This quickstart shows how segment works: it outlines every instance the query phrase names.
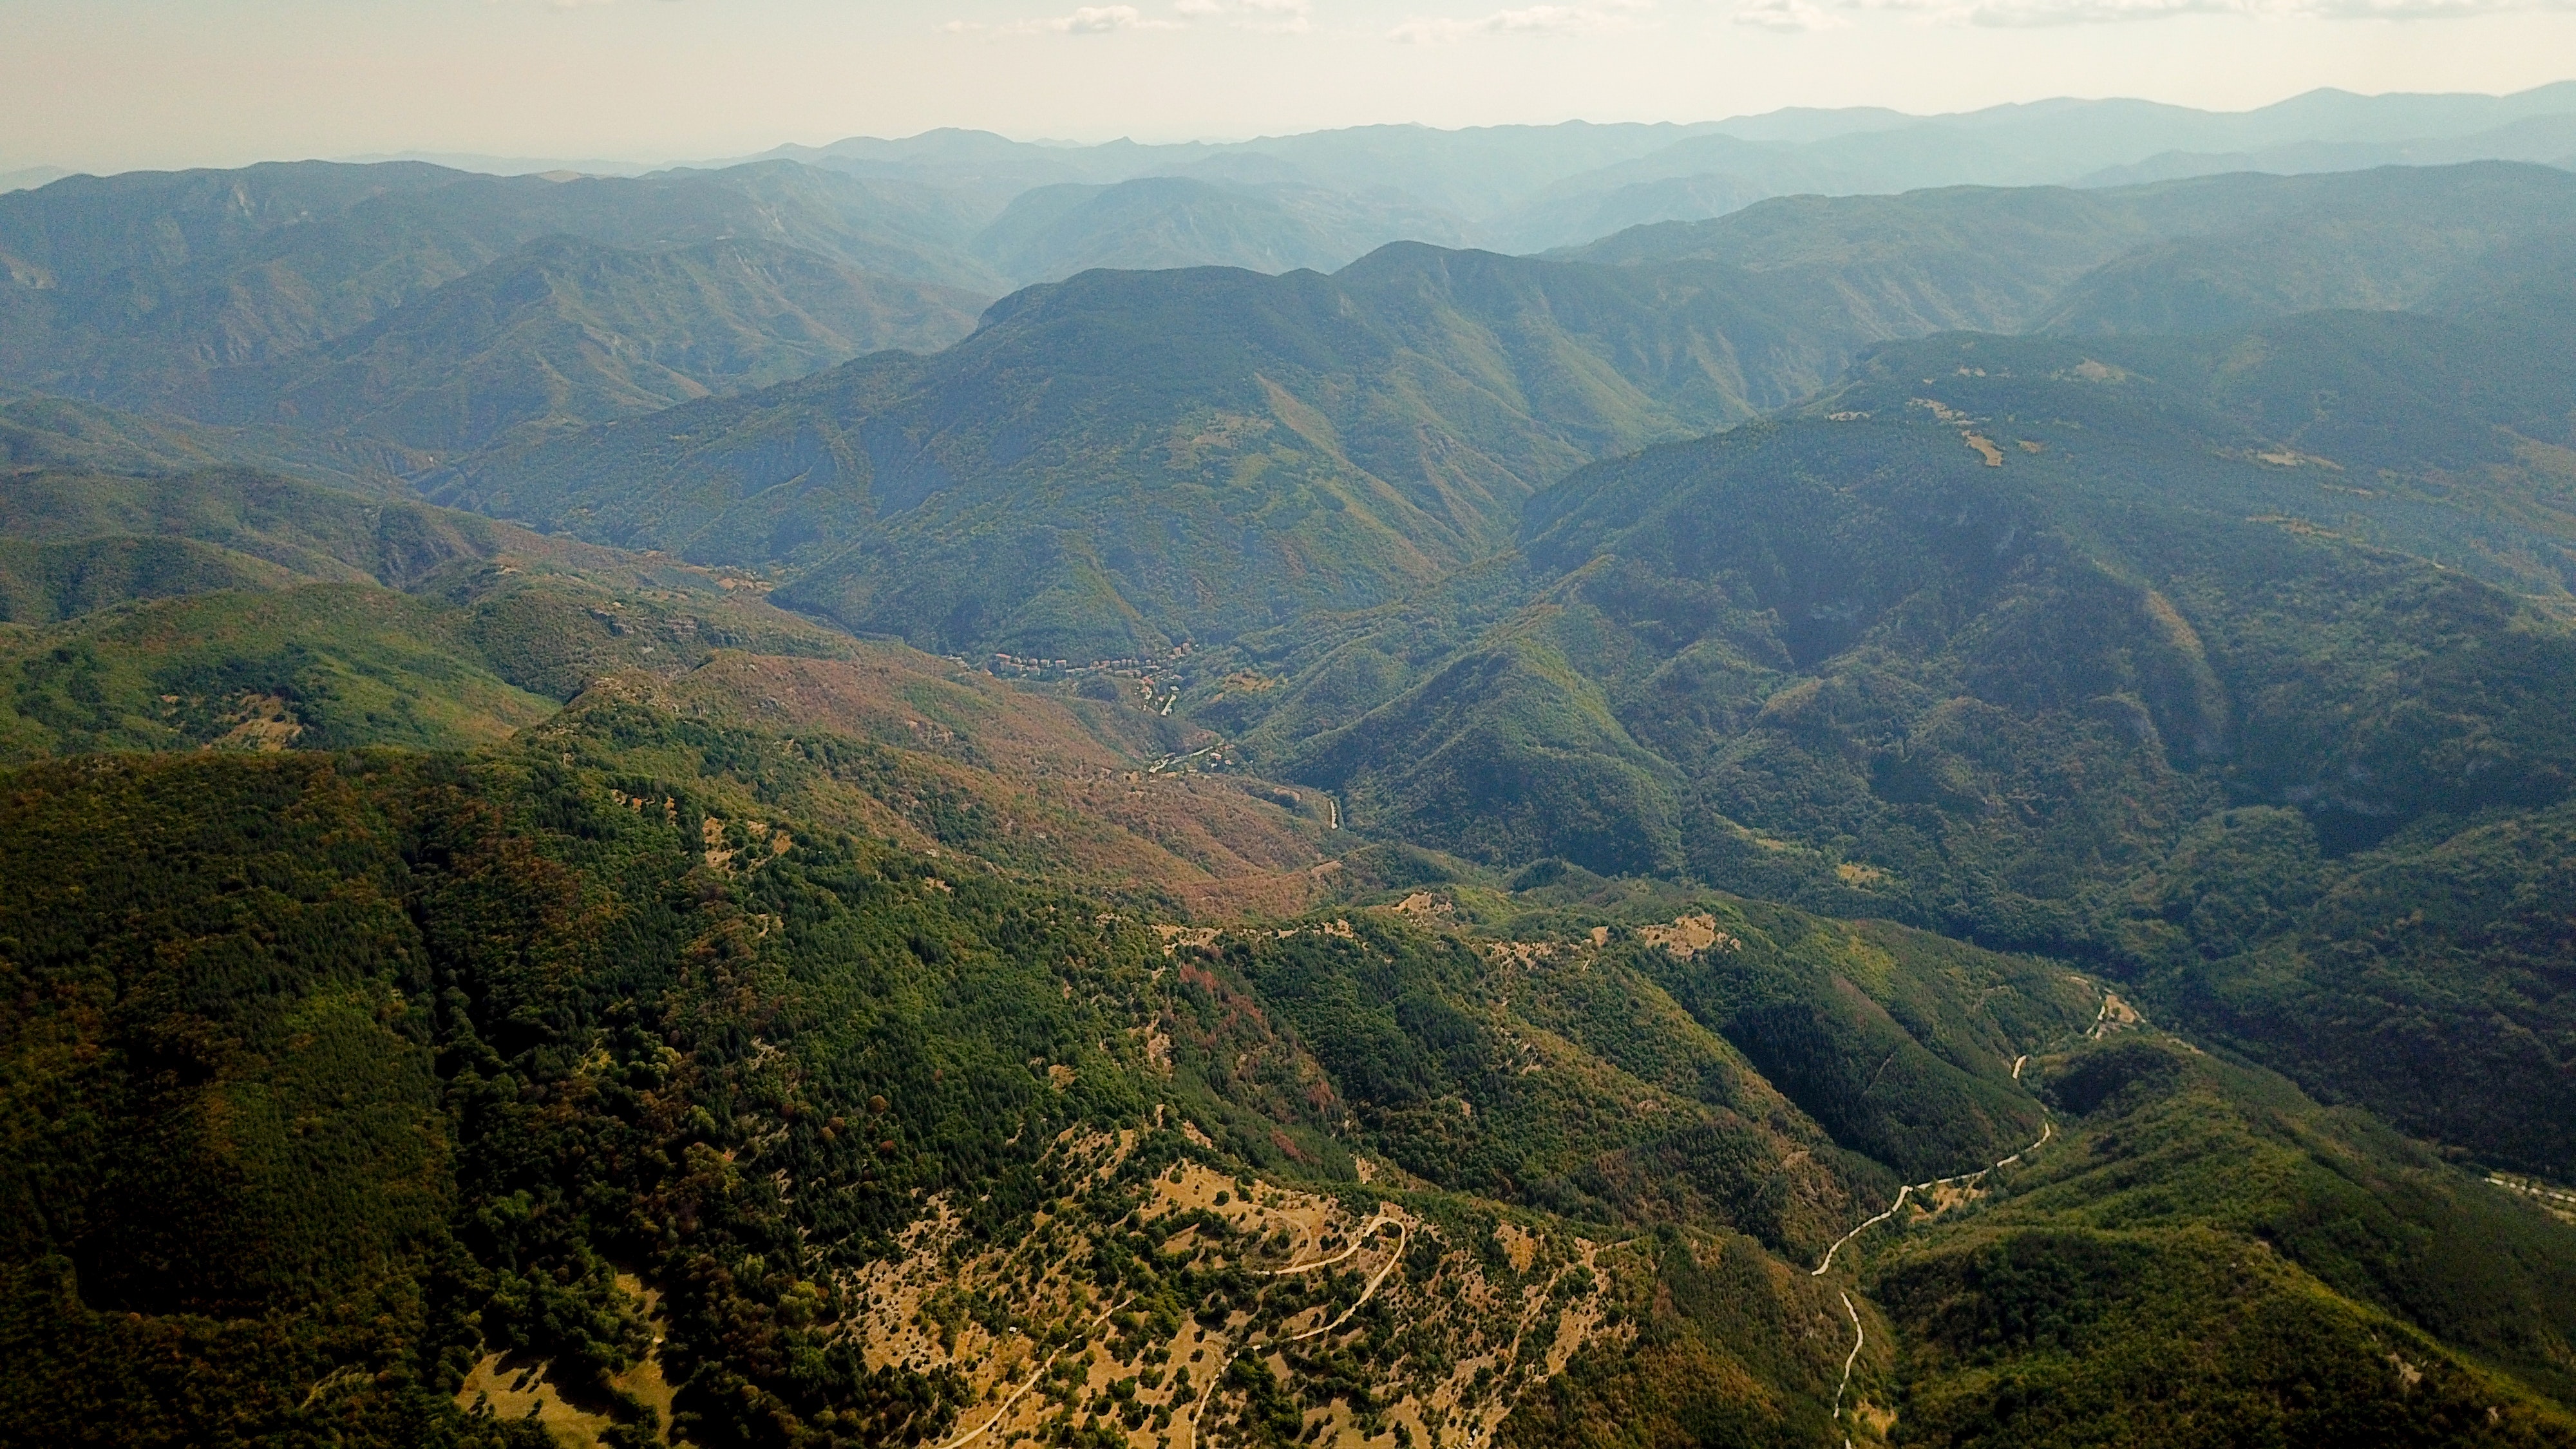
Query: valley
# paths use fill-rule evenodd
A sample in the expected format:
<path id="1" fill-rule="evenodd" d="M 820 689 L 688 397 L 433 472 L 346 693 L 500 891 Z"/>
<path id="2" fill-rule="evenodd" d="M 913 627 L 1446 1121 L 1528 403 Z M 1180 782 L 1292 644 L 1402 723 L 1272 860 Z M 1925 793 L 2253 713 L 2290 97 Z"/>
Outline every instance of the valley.
<path id="1" fill-rule="evenodd" d="M 1778 117 L 1760 127 L 1330 134 L 1134 155 L 943 133 L 631 177 L 493 177 L 411 162 L 72 178 L 1 196 L 0 793 L 0 1444 L 1190 1448 L 2576 1443 L 2576 361 L 2576 176 L 2545 155 L 2268 173 L 1995 133 L 1926 176 L 1941 125 Z M 2548 98 L 2410 110 L 2377 147 L 2514 132 L 2552 146 Z M 2286 121 L 2159 116 L 2148 129 L 2190 155 L 2287 155 Z M 1440 149 L 1511 145 L 1512 184 Z"/>

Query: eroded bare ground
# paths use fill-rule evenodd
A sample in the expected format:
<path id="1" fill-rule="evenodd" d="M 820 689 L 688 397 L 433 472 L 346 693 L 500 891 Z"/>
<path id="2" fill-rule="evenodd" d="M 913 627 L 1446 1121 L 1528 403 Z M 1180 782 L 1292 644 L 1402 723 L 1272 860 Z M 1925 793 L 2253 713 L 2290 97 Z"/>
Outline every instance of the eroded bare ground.
<path id="1" fill-rule="evenodd" d="M 713 716 L 775 732 L 828 731 L 898 751 L 925 789 L 979 804 L 993 834 L 984 842 L 945 840 L 900 798 L 857 807 L 865 827 L 914 848 L 982 854 L 1007 868 L 1017 853 L 1043 858 L 1052 878 L 1160 889 L 1204 916 L 1296 913 L 1328 895 L 1336 867 L 1324 854 L 1328 806 L 1323 797 L 1251 778 L 1154 770 L 1161 745 L 1136 711 L 1028 690 L 902 646 L 861 643 L 847 659 L 773 656 L 724 651 L 677 679 L 628 674 L 601 680 L 587 698 L 635 698 L 672 712 Z"/>
<path id="2" fill-rule="evenodd" d="M 475 1364 L 457 1395 L 457 1402 L 470 1413 L 488 1412 L 499 1419 L 514 1421 L 533 1416 L 553 1434 L 558 1443 L 573 1446 L 595 1446 L 613 1422 L 608 1416 L 574 1407 L 565 1399 L 562 1387 L 553 1381 L 547 1364 L 524 1355 L 488 1354 Z"/>
<path id="3" fill-rule="evenodd" d="M 1093 1424 L 1142 1449 L 1173 1449 L 1265 1414 L 1296 1437 L 1321 1444 L 1482 1443 L 1528 1389 L 1561 1373 L 1578 1347 L 1604 1334 L 1599 1244 L 1536 1227 L 1503 1223 L 1478 1240 L 1365 1190 L 1336 1197 L 1222 1173 L 1191 1159 L 1143 1175 L 1131 1167 L 1155 1128 L 1061 1138 L 1050 1155 L 1069 1190 L 1010 1243 L 974 1244 L 954 1203 L 940 1200 L 904 1239 L 902 1252 L 832 1284 L 844 1309 L 839 1332 L 859 1339 L 866 1362 L 962 1374 L 971 1400 L 944 1445 L 1011 1444 L 1061 1425 Z M 1120 1279 L 1096 1270 L 1127 1253 L 1153 1268 Z M 1174 1119 L 1159 1134 L 1186 1139 L 1201 1136 Z"/>
<path id="4" fill-rule="evenodd" d="M 2102 995 L 2102 1002 L 2096 1022 L 2089 1035 L 2097 1039 L 2115 1031 L 2138 1028 L 2145 1025 L 2144 1018 L 2131 1006 L 2114 993 L 2104 989 Z"/>
<path id="5" fill-rule="evenodd" d="M 944 1397 L 964 1406 L 934 1444 L 943 1449 L 1064 1441 L 1078 1429 L 1141 1449 L 1191 1449 L 1252 1439 L 1254 1426 L 1301 1442 L 1348 1446 L 1481 1446 L 1588 1345 L 1626 1345 L 1661 1290 L 1657 1239 L 1596 1243 L 1540 1216 L 1441 1206 L 1452 1201 L 1382 1159 L 1356 1157 L 1358 1183 L 1317 1188 L 1237 1175 L 1223 1168 L 1211 1134 L 1168 1105 L 1124 1132 L 1072 1129 L 1052 1142 L 1037 1169 L 1052 1196 L 1034 1216 L 977 1227 L 978 1203 L 934 1195 L 892 1251 L 859 1268 L 814 1271 L 813 1295 L 824 1330 L 869 1369 L 902 1367 L 955 1385 Z M 610 1420 L 567 1401 L 540 1364 L 494 1357 L 479 1362 L 458 1400 L 514 1419 L 533 1411 L 567 1446 L 597 1446 Z M 1855 1356 L 1831 1283 L 1771 1261 L 1762 1270 L 1798 1344 L 1828 1374 Z M 1585 968 L 1607 944 L 1606 927 L 1578 940 L 1485 942 L 1488 962 L 1510 983 Z M 1313 933 L 1356 941 L 1352 915 L 1285 927 L 1154 925 L 1174 970 L 1189 976 L 1203 954 L 1233 936 Z M 1676 956 L 1736 948 L 1711 916 L 1684 915 L 1648 938 Z M 672 1423 L 672 1393 L 650 1357 L 617 1382 Z M 1922 1185 L 1897 1210 L 1940 1212 L 1974 1199 L 1976 1180 Z M 1639 1112 L 1683 1111 L 1687 1105 L 1635 1082 L 1620 1094 Z M 1158 1070 L 1170 1071 L 1174 1045 L 1149 1027 L 1143 1052 Z M 1867 1443 L 1873 1406 L 1855 1393 L 1847 1426 Z M 1380 909 L 1418 919 L 1441 915 L 1428 895 Z M 1690 1252 L 1711 1266 L 1728 1250 L 1685 1233 Z M 1512 1037 L 1535 1071 L 1549 1043 Z M 1799 1178 L 1812 1171 L 1797 1152 L 1781 1168 Z M 655 1307 L 648 1287 L 622 1278 L 621 1287 Z M 1068 1088 L 1072 1069 L 1054 1063 L 1049 1080 Z"/>
<path id="6" fill-rule="evenodd" d="M 491 1354 L 476 1361 L 455 1398 L 466 1411 L 512 1421 L 534 1416 L 565 1449 L 597 1449 L 616 1420 L 606 1411 L 610 1406 L 575 1388 L 569 1395 L 550 1364 L 525 1353 Z M 661 1335 L 660 1294 L 632 1274 L 620 1273 L 616 1281 L 622 1293 L 635 1300 L 653 1331 L 651 1346 L 640 1360 L 609 1381 L 612 1388 L 650 1406 L 665 1437 L 672 1422 L 674 1390 L 663 1375 L 659 1354 Z"/>

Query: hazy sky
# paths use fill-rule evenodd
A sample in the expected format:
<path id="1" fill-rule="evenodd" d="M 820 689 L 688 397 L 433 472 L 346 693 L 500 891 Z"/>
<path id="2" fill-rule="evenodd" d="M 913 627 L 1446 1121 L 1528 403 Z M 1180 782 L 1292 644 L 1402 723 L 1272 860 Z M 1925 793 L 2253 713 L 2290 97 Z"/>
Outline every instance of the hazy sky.
<path id="1" fill-rule="evenodd" d="M 1920 113 L 2060 95 L 2127 95 L 2236 110 L 2313 88 L 2509 91 L 2576 75 L 2576 0 L 1582 0 L 1527 4 L 1440 0 L 954 0 L 0 0 L 0 170 L 41 163 L 105 170 L 409 150 L 654 160 L 712 157 L 857 134 L 900 135 L 949 124 L 1032 138 L 1219 139 L 1385 120 L 1457 125 L 1566 120 L 1699 120 L 1795 105 L 1882 104 Z"/>

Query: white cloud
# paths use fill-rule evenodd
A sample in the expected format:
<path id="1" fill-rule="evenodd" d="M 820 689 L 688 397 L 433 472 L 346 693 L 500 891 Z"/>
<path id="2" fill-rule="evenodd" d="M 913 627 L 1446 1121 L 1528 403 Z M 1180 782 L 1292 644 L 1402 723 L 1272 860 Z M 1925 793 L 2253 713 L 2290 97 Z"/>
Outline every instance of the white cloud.
<path id="1" fill-rule="evenodd" d="M 1540 4 L 1518 9 L 1501 10 L 1477 18 L 1413 17 L 1389 30 L 1388 39 L 1410 43 L 1452 43 L 1483 35 L 1576 36 L 1634 29 L 1637 13 L 1649 8 L 1652 0 L 1604 0 L 1597 4 Z"/>
<path id="2" fill-rule="evenodd" d="M 1312 0 L 1177 0 L 1174 9 L 1188 20 L 1232 18 L 1238 27 L 1260 31 L 1286 33 L 1301 33 L 1312 29 Z"/>
<path id="3" fill-rule="evenodd" d="M 1130 3 L 1079 7 L 1068 14 L 997 24 L 953 20 L 939 28 L 950 33 L 983 33 L 1013 35 L 1051 34 L 1090 35 L 1128 31 L 1177 30 L 1197 21 L 1230 18 L 1241 28 L 1274 33 L 1301 33 L 1311 29 L 1312 0 L 1175 0 L 1173 10 L 1179 20 L 1153 18 Z M 613 0 L 569 0 L 573 3 L 609 3 Z"/>
<path id="4" fill-rule="evenodd" d="M 1302 33 L 1312 28 L 1311 0 L 1238 0 L 1237 10 L 1241 18 L 1238 23 L 1252 29 L 1285 33 Z"/>
<path id="5" fill-rule="evenodd" d="M 1068 15 L 1044 23 L 1044 28 L 1073 34 L 1098 34 L 1132 29 L 1167 28 L 1170 22 L 1148 21 L 1134 5 L 1080 6 Z"/>
<path id="6" fill-rule="evenodd" d="M 1964 0 L 1943 0 L 1935 4 L 1902 3 L 1888 8 L 1922 9 L 1944 23 L 2010 28 L 2140 21 L 2196 14 L 2253 13 L 2260 0 Z"/>
<path id="7" fill-rule="evenodd" d="M 1839 11 L 1805 0 L 1749 0 L 1733 12 L 1731 19 L 1737 24 L 1784 33 L 1798 33 L 1847 27 L 1852 22 Z"/>
<path id="8" fill-rule="evenodd" d="M 1080 6 L 1066 15 L 1030 19 L 998 25 L 953 21 L 940 28 L 951 33 L 984 32 L 1003 34 L 1042 34 L 1093 35 L 1139 30 L 1167 30 L 1180 28 L 1180 22 L 1148 18 L 1134 5 L 1118 4 L 1102 6 Z"/>
<path id="9" fill-rule="evenodd" d="M 2457 18 L 2508 12 L 2552 11 L 2564 12 L 2576 9 L 2571 0 L 2312 0 L 2298 12 L 2334 19 L 2376 18 L 2397 19 Z"/>

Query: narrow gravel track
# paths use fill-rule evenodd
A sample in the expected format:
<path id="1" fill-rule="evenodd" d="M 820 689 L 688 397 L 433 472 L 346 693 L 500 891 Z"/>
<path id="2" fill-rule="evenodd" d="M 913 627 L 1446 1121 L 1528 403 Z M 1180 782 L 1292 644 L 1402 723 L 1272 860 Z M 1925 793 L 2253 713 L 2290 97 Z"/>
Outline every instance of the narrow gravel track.
<path id="1" fill-rule="evenodd" d="M 1865 1343 L 1865 1333 L 1855 1307 L 1848 1292 L 1840 1292 L 1840 1296 L 1855 1329 L 1855 1341 L 1843 1367 L 1841 1380 L 1838 1384 L 1833 1411 L 1835 1419 L 1839 1422 L 1842 1401 L 1858 1356 Z"/>
<path id="2" fill-rule="evenodd" d="M 1332 1257 L 1301 1264 L 1296 1264 L 1268 1271 L 1270 1276 L 1283 1276 L 1314 1271 L 1345 1260 L 1361 1249 L 1381 1226 L 1394 1222 L 1401 1228 L 1401 1221 L 1381 1212 L 1359 1228 L 1346 1248 Z M 1409 1228 L 1405 1233 L 1409 1240 Z"/>
<path id="3" fill-rule="evenodd" d="M 2043 1133 L 2032 1144 L 1986 1167 L 1969 1173 L 1901 1186 L 1897 1197 L 1886 1211 L 1861 1223 L 1830 1247 L 1822 1262 L 1811 1271 L 1811 1276 L 1821 1276 L 1830 1268 L 1838 1251 L 1868 1229 L 1892 1217 L 1901 1210 L 1908 1196 L 1955 1184 L 1973 1185 L 1994 1170 L 2017 1163 L 2046 1143 L 2053 1134 L 2053 1121 L 2043 1114 Z"/>
<path id="4" fill-rule="evenodd" d="M 1004 1421 L 1018 1401 L 1034 1387 L 1064 1350 L 1060 1348 L 1047 1356 L 1028 1377 L 982 1424 L 943 1445 L 940 1449 L 961 1449 L 981 1437 L 996 1424 Z M 1129 1303 L 1133 1298 L 1121 1300 L 1104 1311 L 1093 1320 L 1091 1326 L 1096 1327 Z"/>
<path id="5" fill-rule="evenodd" d="M 1363 1294 L 1341 1316 L 1320 1327 L 1271 1343 L 1293 1343 L 1326 1334 L 1342 1326 L 1368 1303 L 1393 1271 L 1401 1265 L 1410 1243 L 1410 1226 L 1400 1219 L 1381 1213 L 1369 1221 L 1342 1254 L 1330 1259 L 1271 1271 L 1271 1276 L 1308 1272 L 1340 1261 L 1366 1244 L 1384 1224 L 1397 1225 L 1401 1235 L 1396 1251 L 1368 1282 Z M 1195 1449 L 1197 1427 L 1205 1405 L 1235 1358 L 1252 1345 L 1237 1344 L 1220 1360 L 1207 1379 L 1189 1412 L 1187 1437 L 1179 1442 L 1182 1449 Z"/>

